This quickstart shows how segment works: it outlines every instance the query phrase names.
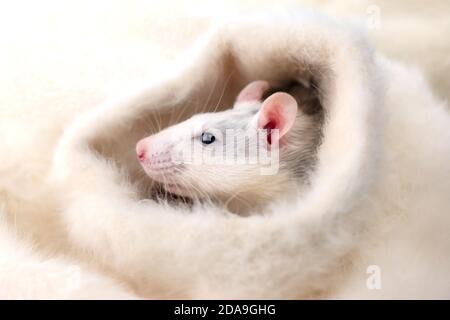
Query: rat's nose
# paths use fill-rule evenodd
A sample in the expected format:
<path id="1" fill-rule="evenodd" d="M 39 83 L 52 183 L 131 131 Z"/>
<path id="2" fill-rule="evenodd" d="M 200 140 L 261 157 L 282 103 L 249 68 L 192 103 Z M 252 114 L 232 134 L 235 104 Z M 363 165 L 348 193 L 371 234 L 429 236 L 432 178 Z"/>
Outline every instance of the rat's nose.
<path id="1" fill-rule="evenodd" d="M 140 141 L 139 141 L 136 146 L 136 150 L 137 158 L 142 162 L 145 160 L 146 156 L 146 142 L 144 141 L 146 139 L 144 139 Z"/>

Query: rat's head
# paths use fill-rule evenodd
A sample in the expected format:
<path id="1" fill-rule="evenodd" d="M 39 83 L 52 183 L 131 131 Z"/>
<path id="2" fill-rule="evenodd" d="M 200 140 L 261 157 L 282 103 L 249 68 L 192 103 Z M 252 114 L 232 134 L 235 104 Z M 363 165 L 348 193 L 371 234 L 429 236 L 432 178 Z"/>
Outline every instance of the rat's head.
<path id="1" fill-rule="evenodd" d="M 287 93 L 277 92 L 261 102 L 264 93 L 268 88 L 268 83 L 264 81 L 256 81 L 251 83 L 240 92 L 233 109 L 220 112 L 198 114 L 183 122 L 167 128 L 138 142 L 136 149 L 138 158 L 147 175 L 161 184 L 169 192 L 184 196 L 203 198 L 215 197 L 224 199 L 241 194 L 249 196 L 253 193 L 271 193 L 271 187 L 279 182 L 283 174 L 278 169 L 278 152 L 283 152 L 284 138 L 295 122 L 297 111 L 297 104 L 294 98 Z"/>

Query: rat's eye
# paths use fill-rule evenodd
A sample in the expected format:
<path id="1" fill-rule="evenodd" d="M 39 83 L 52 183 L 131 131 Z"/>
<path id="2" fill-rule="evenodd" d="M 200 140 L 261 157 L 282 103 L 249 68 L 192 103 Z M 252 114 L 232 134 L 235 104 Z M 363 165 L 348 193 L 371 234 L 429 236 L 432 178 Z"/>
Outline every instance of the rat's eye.
<path id="1" fill-rule="evenodd" d="M 215 140 L 215 136 L 212 134 L 208 132 L 203 132 L 201 136 L 201 142 L 204 144 L 210 144 L 214 142 Z"/>

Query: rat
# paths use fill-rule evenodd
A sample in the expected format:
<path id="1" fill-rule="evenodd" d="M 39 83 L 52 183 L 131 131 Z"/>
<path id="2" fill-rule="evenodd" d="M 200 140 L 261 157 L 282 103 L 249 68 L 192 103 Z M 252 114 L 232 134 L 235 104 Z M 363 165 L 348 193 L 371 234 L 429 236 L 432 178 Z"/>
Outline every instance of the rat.
<path id="1" fill-rule="evenodd" d="M 227 206 L 231 211 L 239 213 L 255 210 L 275 198 L 285 196 L 295 189 L 300 190 L 308 184 L 309 173 L 313 170 L 316 159 L 316 151 L 321 139 L 321 130 L 322 114 L 320 104 L 312 89 L 298 83 L 289 86 L 285 91 L 271 87 L 267 81 L 259 80 L 252 82 L 242 89 L 238 95 L 232 108 L 224 111 L 197 114 L 186 120 L 140 140 L 136 146 L 137 157 L 147 175 L 162 186 L 165 192 L 190 199 L 203 199 L 217 201 Z M 273 154 L 277 157 L 263 158 L 276 162 L 276 166 L 260 161 L 262 155 Z M 227 161 L 222 161 L 225 153 Z"/>

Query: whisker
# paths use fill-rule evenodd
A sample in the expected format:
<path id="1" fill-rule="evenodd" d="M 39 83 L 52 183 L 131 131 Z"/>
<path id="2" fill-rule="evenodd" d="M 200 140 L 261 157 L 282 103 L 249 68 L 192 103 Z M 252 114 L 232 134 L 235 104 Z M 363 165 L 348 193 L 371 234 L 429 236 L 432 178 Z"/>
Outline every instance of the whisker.
<path id="1" fill-rule="evenodd" d="M 225 91 L 232 76 L 234 72 L 235 71 L 231 71 L 225 82 L 218 101 L 213 111 L 214 112 L 216 112 L 221 102 L 224 95 Z"/>

